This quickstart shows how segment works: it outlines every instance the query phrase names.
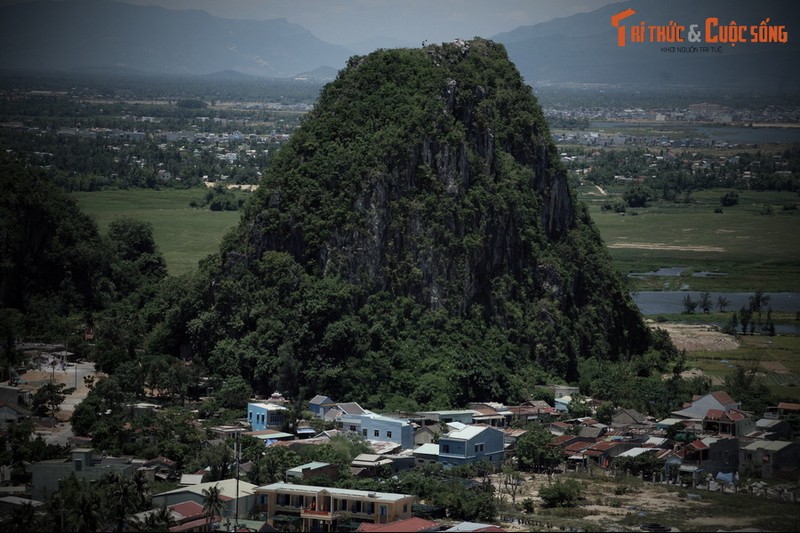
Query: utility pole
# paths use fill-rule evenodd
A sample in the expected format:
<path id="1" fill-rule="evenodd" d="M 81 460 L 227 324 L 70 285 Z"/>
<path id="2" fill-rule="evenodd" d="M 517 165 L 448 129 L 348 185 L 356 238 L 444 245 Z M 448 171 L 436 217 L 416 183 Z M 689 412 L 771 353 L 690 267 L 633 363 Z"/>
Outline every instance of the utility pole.
<path id="1" fill-rule="evenodd" d="M 236 433 L 235 449 L 236 461 L 236 491 L 235 510 L 234 531 L 238 530 L 239 506 L 239 489 L 240 467 L 240 457 L 241 445 L 240 441 L 241 429 L 237 428 Z"/>

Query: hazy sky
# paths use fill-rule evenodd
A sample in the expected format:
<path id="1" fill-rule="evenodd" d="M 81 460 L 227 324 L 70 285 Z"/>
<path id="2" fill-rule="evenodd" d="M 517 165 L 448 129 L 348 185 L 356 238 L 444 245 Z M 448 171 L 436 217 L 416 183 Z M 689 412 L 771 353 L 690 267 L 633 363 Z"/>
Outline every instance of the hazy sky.
<path id="1" fill-rule="evenodd" d="M 589 11 L 618 0 L 125 0 L 126 4 L 157 5 L 170 9 L 200 9 L 218 17 L 238 19 L 258 19 L 285 18 L 306 28 L 317 37 L 330 43 L 347 45 L 378 36 L 400 40 L 414 46 L 420 45 L 423 40 L 434 43 L 447 41 L 457 38 L 488 37 L 525 25 L 537 24 L 551 19 Z M 0 0 L 1 5 L 18 4 L 21 0 Z"/>

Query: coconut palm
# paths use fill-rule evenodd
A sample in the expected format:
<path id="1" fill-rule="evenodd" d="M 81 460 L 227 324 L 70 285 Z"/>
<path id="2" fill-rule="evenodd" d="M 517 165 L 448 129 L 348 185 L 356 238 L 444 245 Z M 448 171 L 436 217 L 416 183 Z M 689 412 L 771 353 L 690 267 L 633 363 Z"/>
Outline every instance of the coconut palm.
<path id="1" fill-rule="evenodd" d="M 203 509 L 206 514 L 207 520 L 207 524 L 211 522 L 214 516 L 221 516 L 221 515 L 225 508 L 225 503 L 222 499 L 221 489 L 219 487 L 217 483 L 213 486 L 202 490 L 203 500 Z"/>

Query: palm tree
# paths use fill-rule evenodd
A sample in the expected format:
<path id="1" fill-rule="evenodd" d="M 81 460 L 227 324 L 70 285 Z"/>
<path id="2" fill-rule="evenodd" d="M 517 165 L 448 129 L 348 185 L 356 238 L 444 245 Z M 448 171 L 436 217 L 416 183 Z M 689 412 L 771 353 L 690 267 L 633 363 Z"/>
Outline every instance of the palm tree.
<path id="1" fill-rule="evenodd" d="M 70 530 L 90 532 L 97 531 L 101 520 L 100 511 L 101 505 L 100 500 L 95 492 L 90 490 L 80 494 L 76 503 L 76 507 L 68 511 L 68 519 L 70 523 Z"/>
<path id="2" fill-rule="evenodd" d="M 139 519 L 134 523 L 134 527 L 140 531 L 151 531 L 153 532 L 166 531 L 176 523 L 171 510 L 164 505 L 164 506 L 149 511 L 143 521 Z"/>
<path id="3" fill-rule="evenodd" d="M 203 500 L 203 510 L 206 514 L 207 518 L 207 524 L 211 522 L 214 516 L 221 516 L 221 515 L 225 508 L 225 503 L 222 499 L 221 489 L 219 487 L 217 483 L 213 486 L 202 490 Z"/>
<path id="4" fill-rule="evenodd" d="M 147 478 L 142 470 L 137 470 L 132 476 L 131 481 L 134 487 L 135 512 L 146 510 L 149 506 L 150 498 L 150 490 L 149 483 Z"/>
<path id="5" fill-rule="evenodd" d="M 116 477 L 108 486 L 108 491 L 107 495 L 109 507 L 109 511 L 116 525 L 114 531 L 124 531 L 126 515 L 136 511 L 136 499 L 138 496 L 135 492 L 135 485 L 131 480 L 125 479 L 120 476 L 114 476 Z"/>

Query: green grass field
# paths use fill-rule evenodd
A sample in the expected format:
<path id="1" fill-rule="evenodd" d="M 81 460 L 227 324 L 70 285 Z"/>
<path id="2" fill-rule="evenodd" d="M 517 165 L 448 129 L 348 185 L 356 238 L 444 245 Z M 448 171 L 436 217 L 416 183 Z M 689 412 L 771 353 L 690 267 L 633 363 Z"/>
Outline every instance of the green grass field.
<path id="1" fill-rule="evenodd" d="M 118 218 L 133 218 L 152 223 L 155 242 L 164 256 L 170 275 L 179 275 L 195 270 L 199 261 L 217 250 L 224 235 L 239 222 L 240 212 L 223 211 L 215 212 L 205 209 L 192 208 L 188 205 L 192 200 L 201 201 L 206 189 L 196 188 L 190 189 L 138 190 L 120 190 L 72 194 L 82 209 L 96 221 L 101 234 L 105 234 L 110 223 Z"/>
<path id="2" fill-rule="evenodd" d="M 652 277 L 632 280 L 632 288 L 642 290 L 677 289 L 686 285 L 693 290 L 726 291 L 751 291 L 759 288 L 768 291 L 800 291 L 800 209 L 794 209 L 800 202 L 799 195 L 792 193 L 741 191 L 739 205 L 724 208 L 723 213 L 714 212 L 724 191 L 716 190 L 696 192 L 691 203 L 655 203 L 649 208 L 629 209 L 625 215 L 601 211 L 601 204 L 621 199 L 622 188 L 606 188 L 607 196 L 601 196 L 594 186 L 584 186 L 579 189 L 579 198 L 588 204 L 594 221 L 611 253 L 615 265 L 623 273 L 652 271 L 662 267 L 685 267 L 690 269 L 680 277 Z M 706 277 L 693 277 L 692 272 L 713 272 L 721 275 Z"/>

